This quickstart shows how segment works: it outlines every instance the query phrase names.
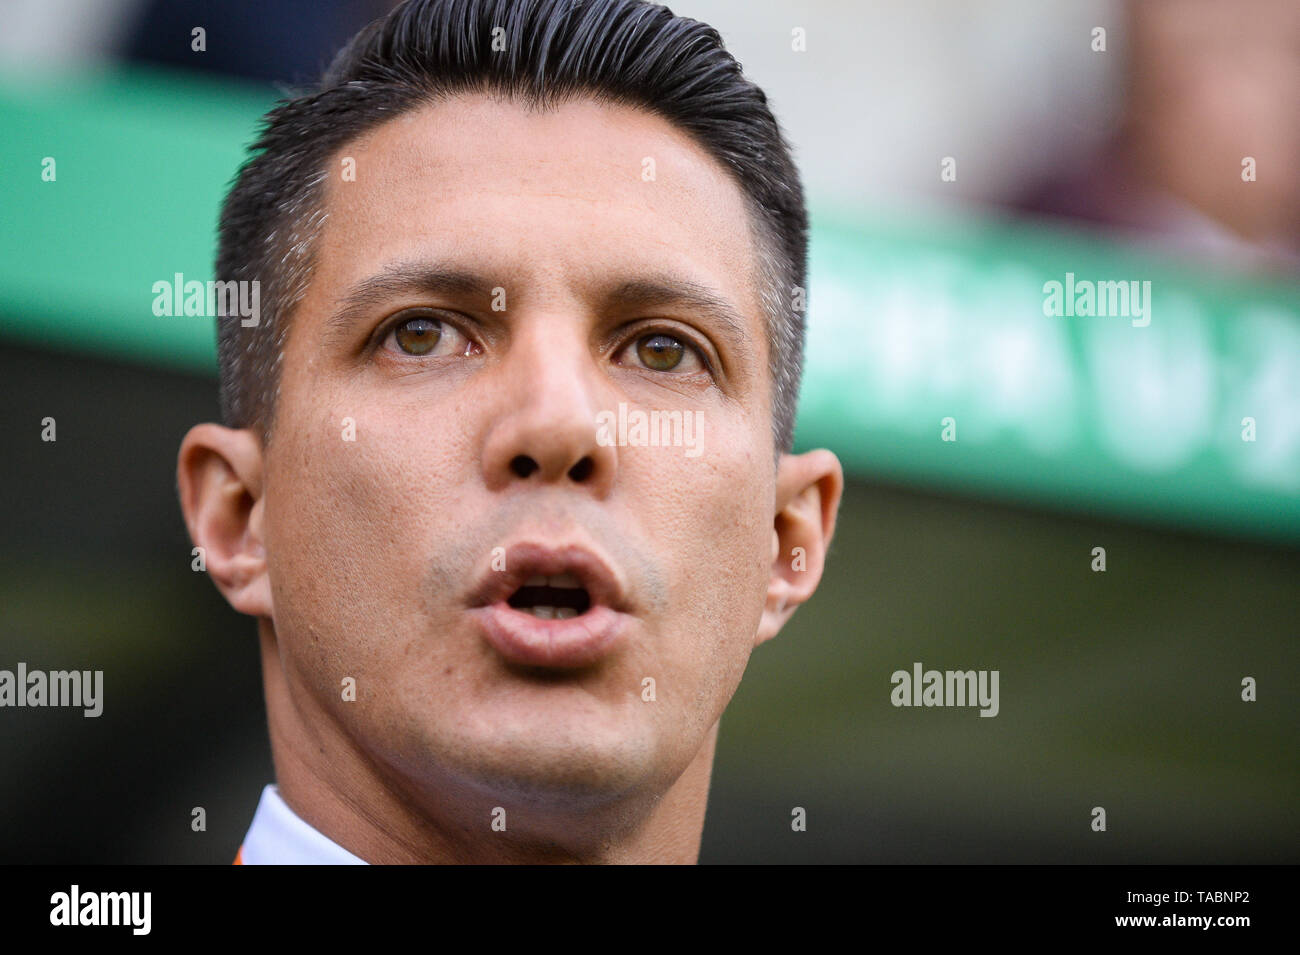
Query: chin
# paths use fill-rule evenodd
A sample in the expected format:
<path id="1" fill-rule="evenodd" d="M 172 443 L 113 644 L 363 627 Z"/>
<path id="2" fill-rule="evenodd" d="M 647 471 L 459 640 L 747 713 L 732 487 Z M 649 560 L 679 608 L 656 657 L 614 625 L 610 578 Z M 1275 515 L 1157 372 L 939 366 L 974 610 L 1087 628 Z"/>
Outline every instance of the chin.
<path id="1" fill-rule="evenodd" d="M 553 714 L 520 720 L 478 720 L 439 747 L 439 762 L 465 784 L 483 793 L 537 807 L 596 808 L 641 792 L 651 792 L 664 774 L 659 764 L 663 757 L 662 746 L 648 721 L 606 719 L 600 723 L 575 718 L 574 714 Z"/>

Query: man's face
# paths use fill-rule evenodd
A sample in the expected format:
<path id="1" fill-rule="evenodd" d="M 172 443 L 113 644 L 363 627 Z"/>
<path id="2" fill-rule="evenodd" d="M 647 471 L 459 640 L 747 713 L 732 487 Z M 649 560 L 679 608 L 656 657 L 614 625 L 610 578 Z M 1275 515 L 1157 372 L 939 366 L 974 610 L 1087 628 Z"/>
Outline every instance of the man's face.
<path id="1" fill-rule="evenodd" d="M 753 236 L 741 192 L 698 146 L 660 117 L 583 99 L 543 115 L 477 94 L 452 98 L 389 121 L 333 157 L 315 271 L 286 343 L 273 439 L 266 453 L 263 527 L 280 661 L 297 708 L 346 735 L 383 773 L 416 793 L 453 784 L 513 791 L 526 800 L 606 800 L 667 787 L 690 763 L 736 689 L 754 644 L 772 564 L 774 474 L 767 348 Z M 510 606 L 508 594 L 540 568 L 548 584 L 584 583 L 590 611 L 556 620 Z M 682 412 L 698 423 L 695 448 L 637 442 L 636 412 Z M 703 290 L 735 312 L 734 328 L 714 310 L 643 294 L 650 285 Z M 423 270 L 478 278 L 415 289 L 396 279 Z M 605 438 L 620 439 L 620 405 L 630 424 L 623 447 L 599 440 L 598 416 L 607 412 Z M 530 595 L 534 605 L 561 603 L 551 590 Z M 341 699 L 347 677 L 356 680 L 356 703 Z"/>

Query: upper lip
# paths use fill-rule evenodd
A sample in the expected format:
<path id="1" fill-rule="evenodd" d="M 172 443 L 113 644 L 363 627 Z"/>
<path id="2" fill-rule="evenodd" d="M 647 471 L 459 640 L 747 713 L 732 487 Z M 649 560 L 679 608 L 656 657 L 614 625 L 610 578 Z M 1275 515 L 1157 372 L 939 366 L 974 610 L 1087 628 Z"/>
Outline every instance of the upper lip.
<path id="1" fill-rule="evenodd" d="M 507 547 L 504 554 L 504 570 L 488 569 L 480 578 L 471 595 L 471 606 L 488 606 L 506 600 L 531 578 L 538 575 L 550 576 L 568 573 L 575 576 L 588 593 L 592 606 L 603 605 L 620 612 L 627 610 L 626 591 L 618 576 L 603 558 L 591 550 L 579 544 L 551 546 L 533 542 L 520 542 Z"/>

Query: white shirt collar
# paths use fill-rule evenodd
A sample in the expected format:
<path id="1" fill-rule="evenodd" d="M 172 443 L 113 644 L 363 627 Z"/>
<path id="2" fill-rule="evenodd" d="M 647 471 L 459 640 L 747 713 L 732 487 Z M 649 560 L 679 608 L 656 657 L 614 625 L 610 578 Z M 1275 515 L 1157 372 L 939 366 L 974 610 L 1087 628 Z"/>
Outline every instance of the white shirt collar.
<path id="1" fill-rule="evenodd" d="M 364 865 L 368 863 L 325 836 L 297 815 L 283 800 L 273 783 L 264 788 L 252 822 L 242 845 L 241 860 L 244 865 L 268 864 L 313 865 L 347 864 Z"/>

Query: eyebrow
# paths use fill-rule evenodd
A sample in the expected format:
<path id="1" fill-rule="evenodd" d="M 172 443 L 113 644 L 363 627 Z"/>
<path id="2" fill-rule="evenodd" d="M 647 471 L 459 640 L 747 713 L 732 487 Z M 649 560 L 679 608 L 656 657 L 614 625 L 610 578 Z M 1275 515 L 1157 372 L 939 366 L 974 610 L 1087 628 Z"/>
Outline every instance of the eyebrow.
<path id="1" fill-rule="evenodd" d="M 470 270 L 435 264 L 394 264 L 357 283 L 341 298 L 339 307 L 326 323 L 330 333 L 343 334 L 380 300 L 412 294 L 445 294 L 487 301 L 500 284 Z M 750 336 L 744 316 L 729 300 L 708 287 L 696 282 L 661 273 L 623 281 L 609 289 L 598 299 L 602 310 L 660 309 L 677 308 L 707 317 L 732 340 L 733 347 L 740 351 Z"/>
<path id="2" fill-rule="evenodd" d="M 342 334 L 365 315 L 375 303 L 389 298 L 412 294 L 447 294 L 486 299 L 491 297 L 494 284 L 484 277 L 466 270 L 436 265 L 417 265 L 397 264 L 388 266 L 378 273 L 358 282 L 342 297 L 338 308 L 328 321 L 328 330 L 337 334 Z"/>
<path id="3" fill-rule="evenodd" d="M 605 306 L 627 310 L 636 309 L 679 308 L 692 313 L 704 315 L 722 328 L 732 340 L 733 346 L 739 350 L 750 337 L 744 317 L 731 302 L 707 287 L 691 281 L 661 275 L 622 282 L 605 297 Z"/>

